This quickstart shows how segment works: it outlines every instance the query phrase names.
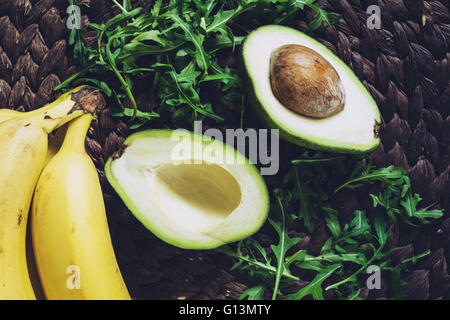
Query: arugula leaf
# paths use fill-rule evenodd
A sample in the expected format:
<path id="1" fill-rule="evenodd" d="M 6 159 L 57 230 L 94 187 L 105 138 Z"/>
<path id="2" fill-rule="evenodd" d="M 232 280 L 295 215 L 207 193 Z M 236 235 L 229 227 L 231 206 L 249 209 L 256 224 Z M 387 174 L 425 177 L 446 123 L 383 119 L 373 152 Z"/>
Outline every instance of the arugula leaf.
<path id="1" fill-rule="evenodd" d="M 377 214 L 375 218 L 374 225 L 376 233 L 376 237 L 381 248 L 385 246 L 387 238 L 389 234 L 386 228 L 387 228 L 386 219 L 385 221 L 381 214 Z"/>
<path id="2" fill-rule="evenodd" d="M 278 234 L 280 239 L 278 245 L 271 245 L 272 250 L 277 260 L 277 270 L 275 280 L 274 291 L 272 296 L 272 300 L 276 299 L 278 292 L 278 288 L 280 283 L 281 277 L 285 269 L 284 261 L 286 252 L 293 246 L 300 241 L 300 238 L 290 238 L 287 233 L 286 218 L 286 214 L 283 205 L 281 201 L 281 197 L 277 194 L 276 196 L 280 208 L 281 214 L 281 222 L 276 222 L 269 218 L 269 221 L 272 225 Z"/>
<path id="3" fill-rule="evenodd" d="M 438 219 L 442 217 L 444 213 L 443 210 L 440 209 L 428 210 L 432 205 L 431 205 L 422 209 L 415 211 L 414 216 L 416 217 L 424 223 L 428 223 L 431 221 L 427 220 L 425 219 L 427 218 Z"/>
<path id="4" fill-rule="evenodd" d="M 418 194 L 414 194 L 413 196 L 406 197 L 406 199 L 401 201 L 400 200 L 400 205 L 404 208 L 406 212 L 409 217 L 413 217 L 416 211 L 416 207 L 418 203 L 419 203 L 421 199 L 419 195 Z"/>
<path id="5" fill-rule="evenodd" d="M 230 247 L 224 246 L 214 249 L 218 252 L 225 254 L 238 260 L 231 270 L 237 269 L 246 270 L 250 272 L 250 274 L 262 276 L 264 279 L 273 278 L 277 271 L 277 268 L 270 264 L 270 261 L 260 261 L 252 254 L 244 254 L 242 251 L 242 247 L 243 241 L 239 242 L 237 251 L 233 251 Z M 298 277 L 291 274 L 288 269 L 284 269 L 282 273 L 283 277 L 293 280 L 299 280 Z"/>
<path id="6" fill-rule="evenodd" d="M 378 195 L 370 194 L 375 208 L 380 207 L 384 208 L 387 214 L 393 221 L 397 221 L 396 217 L 399 216 L 407 223 L 416 227 L 417 224 L 412 221 L 413 218 L 418 220 L 420 223 L 425 224 L 430 222 L 429 218 L 434 219 L 442 218 L 443 212 L 441 209 L 427 210 L 434 205 L 421 209 L 417 209 L 417 205 L 423 199 L 417 194 L 412 192 L 410 182 L 406 170 L 392 166 L 378 169 L 374 169 L 369 166 L 364 174 L 350 179 L 335 190 L 337 192 L 344 188 L 356 188 L 362 185 L 362 183 L 368 183 L 383 182 L 386 186 Z"/>
<path id="7" fill-rule="evenodd" d="M 341 228 L 337 215 L 333 214 L 330 214 L 325 218 L 327 226 L 330 231 L 335 238 L 339 236 L 341 233 Z"/>
<path id="8" fill-rule="evenodd" d="M 260 285 L 253 287 L 246 290 L 242 293 L 238 300 L 243 300 L 246 298 L 249 300 L 263 300 L 263 296 L 266 288 L 264 286 Z"/>
<path id="9" fill-rule="evenodd" d="M 316 276 L 307 286 L 295 293 L 284 296 L 282 299 L 299 300 L 308 295 L 312 295 L 315 300 L 324 300 L 323 296 L 322 291 L 323 293 L 322 285 L 324 281 L 334 274 L 336 270 L 342 267 L 340 264 L 333 264 L 322 269 Z"/>
<path id="10" fill-rule="evenodd" d="M 374 223 L 375 233 L 375 238 L 378 243 L 378 248 L 371 244 L 368 245 L 374 248 L 374 252 L 372 257 L 365 262 L 358 270 L 346 278 L 333 284 L 328 286 L 325 290 L 335 289 L 344 284 L 348 282 L 355 282 L 357 279 L 357 275 L 364 271 L 372 262 L 378 259 L 383 257 L 382 251 L 386 243 L 387 238 L 389 234 L 386 226 L 386 222 L 381 214 L 378 214 L 375 219 Z"/>
<path id="11" fill-rule="evenodd" d="M 300 173 L 297 167 L 294 166 L 291 171 L 285 179 L 285 183 L 292 179 L 295 181 L 295 184 L 293 192 L 293 201 L 299 201 L 299 206 L 297 218 L 303 220 L 305 226 L 309 232 L 312 232 L 314 228 L 314 221 L 317 217 L 317 216 L 309 200 L 311 196 L 312 197 L 317 197 L 318 195 L 312 191 L 312 190 L 302 183 L 302 174 L 305 174 L 305 172 Z"/>
<path id="12" fill-rule="evenodd" d="M 184 21 L 177 15 L 174 13 L 172 13 L 167 16 L 172 19 L 175 23 L 181 27 L 185 33 L 186 37 L 186 40 L 191 41 L 194 45 L 196 49 L 196 55 L 195 55 L 198 66 L 202 70 L 207 74 L 208 66 L 207 55 L 203 47 L 203 36 L 195 33 L 191 26 Z"/>
<path id="13" fill-rule="evenodd" d="M 308 6 L 316 11 L 316 13 L 313 19 L 309 24 L 307 29 L 306 32 L 310 32 L 316 29 L 324 22 L 325 22 L 330 26 L 335 23 L 339 20 L 341 16 L 326 12 L 326 11 L 322 9 L 311 3 L 307 3 Z"/>
<path id="14" fill-rule="evenodd" d="M 405 175 L 406 171 L 400 167 L 388 166 L 390 167 L 382 168 L 368 172 L 358 177 L 349 180 L 336 189 L 335 193 L 344 188 L 348 188 L 352 189 L 361 186 L 357 183 L 363 181 L 368 183 L 372 183 L 376 181 L 380 181 L 385 182 L 389 181 L 391 179 L 398 179 Z"/>

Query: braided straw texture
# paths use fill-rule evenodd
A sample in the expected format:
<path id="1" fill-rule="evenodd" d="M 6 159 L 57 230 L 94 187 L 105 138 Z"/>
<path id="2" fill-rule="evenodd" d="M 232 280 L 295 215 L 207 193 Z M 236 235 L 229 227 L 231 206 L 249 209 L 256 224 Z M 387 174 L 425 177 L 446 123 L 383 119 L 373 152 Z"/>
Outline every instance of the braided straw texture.
<path id="1" fill-rule="evenodd" d="M 414 228 L 401 224 L 392 226 L 388 244 L 393 250 L 392 261 L 400 261 L 429 249 L 432 253 L 417 264 L 403 278 L 406 297 L 410 299 L 450 299 L 450 278 L 447 268 L 450 258 L 450 62 L 450 20 L 447 0 L 438 1 L 398 0 L 373 1 L 365 0 L 318 0 L 317 4 L 328 11 L 342 14 L 342 18 L 332 29 L 321 26 L 313 36 L 327 46 L 351 67 L 371 93 L 379 105 L 383 120 L 381 133 L 382 145 L 372 153 L 376 166 L 385 166 L 392 164 L 408 169 L 414 191 L 422 195 L 426 204 L 435 202 L 447 212 L 440 220 L 420 228 Z M 103 189 L 113 243 L 122 272 L 133 297 L 140 299 L 236 299 L 253 281 L 246 274 L 228 271 L 233 261 L 215 252 L 181 250 L 166 244 L 156 238 L 134 219 L 106 181 L 103 170 L 104 162 L 120 145 L 129 132 L 128 125 L 118 118 L 111 118 L 111 111 L 105 108 L 91 127 L 85 146 L 97 166 Z M 53 88 L 76 71 L 77 67 L 67 43 L 66 12 L 67 4 L 66 0 L 1 0 L 0 5 L 0 106 L 23 111 L 35 109 L 56 98 Z M 343 216 L 350 216 L 354 209 L 372 207 L 367 195 L 368 190 L 357 193 L 342 191 L 331 200 Z M 313 234 L 298 233 L 302 240 L 297 246 L 316 253 L 327 237 L 325 223 L 320 220 Z M 83 21 L 103 22 L 113 15 L 109 2 L 104 0 L 85 0 L 91 4 Z M 366 24 L 368 16 L 366 9 L 371 3 L 381 7 L 381 29 L 370 30 Z M 361 296 L 370 299 L 390 299 L 391 295 L 386 284 L 379 290 L 362 290 Z M 150 108 L 154 100 L 144 93 L 136 92 L 139 108 Z M 304 11 L 296 27 L 303 31 L 312 17 L 312 12 Z M 263 230 L 257 236 L 257 241 L 268 247 L 273 240 Z M 296 290 L 307 285 L 309 281 L 298 281 L 290 290 Z M 141 5 L 148 7 L 149 1 L 141 1 Z M 326 293 L 325 298 L 335 298 L 332 294 Z M 237 57 L 229 57 L 228 61 L 235 61 Z"/>

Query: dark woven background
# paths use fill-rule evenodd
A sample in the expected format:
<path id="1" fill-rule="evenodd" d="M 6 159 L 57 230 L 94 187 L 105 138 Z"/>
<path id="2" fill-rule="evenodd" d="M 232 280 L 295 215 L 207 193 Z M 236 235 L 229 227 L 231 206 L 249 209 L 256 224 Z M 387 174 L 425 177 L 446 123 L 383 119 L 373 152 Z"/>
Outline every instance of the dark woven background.
<path id="1" fill-rule="evenodd" d="M 356 0 L 317 1 L 323 9 L 342 14 L 342 18 L 333 29 L 321 27 L 313 36 L 326 45 L 347 63 L 364 83 L 379 105 L 383 119 L 381 135 L 382 145 L 372 154 L 377 165 L 384 166 L 391 164 L 408 169 L 414 190 L 422 195 L 425 203 L 438 202 L 447 212 L 442 219 L 419 229 L 403 225 L 391 226 L 390 247 L 394 248 L 393 260 L 397 262 L 431 248 L 431 255 L 411 267 L 411 272 L 404 275 L 406 297 L 413 299 L 450 299 L 450 277 L 446 266 L 450 261 L 450 64 L 450 20 L 447 0 L 435 1 L 396 0 L 380 1 Z M 133 297 L 140 299 L 212 299 L 237 298 L 253 281 L 244 274 L 228 271 L 233 262 L 223 255 L 208 251 L 195 251 L 181 250 L 168 245 L 157 239 L 134 219 L 105 180 L 102 169 L 105 161 L 118 147 L 129 132 L 127 124 L 110 116 L 110 112 L 107 108 L 101 113 L 89 132 L 87 148 L 97 166 L 103 188 L 112 237 L 120 267 Z M 67 43 L 66 12 L 67 0 L 0 0 L 0 106 L 23 111 L 37 108 L 54 99 L 53 88 L 78 69 Z M 341 192 L 331 200 L 342 216 L 349 215 L 356 208 L 368 208 L 372 205 L 365 194 Z M 106 0 L 90 0 L 91 9 L 86 9 L 85 21 L 102 22 L 112 15 L 111 5 Z M 325 225 L 320 221 L 313 234 L 301 233 L 301 246 L 315 253 L 327 237 Z M 366 26 L 366 9 L 372 3 L 381 7 L 382 30 L 369 30 Z M 361 296 L 371 298 L 392 298 L 385 284 L 381 290 L 362 291 Z M 296 28 L 303 30 L 313 14 L 307 10 L 299 19 Z M 143 92 L 136 92 L 141 107 L 147 107 L 154 102 Z M 269 245 L 272 239 L 263 231 L 256 236 L 261 243 Z M 299 281 L 293 290 L 306 285 L 308 281 Z M 236 57 L 228 57 L 232 67 Z M 145 7 L 148 1 L 141 1 Z"/>

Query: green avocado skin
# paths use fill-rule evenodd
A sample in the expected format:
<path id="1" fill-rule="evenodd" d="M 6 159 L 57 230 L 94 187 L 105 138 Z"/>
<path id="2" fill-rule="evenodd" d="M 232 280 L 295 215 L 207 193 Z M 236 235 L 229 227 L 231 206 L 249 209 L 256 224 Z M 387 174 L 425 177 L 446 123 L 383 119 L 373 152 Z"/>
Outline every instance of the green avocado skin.
<path id="1" fill-rule="evenodd" d="M 256 116 L 269 129 L 279 129 L 279 135 L 281 139 L 300 146 L 306 148 L 322 151 L 337 153 L 359 154 L 363 153 L 367 153 L 377 148 L 380 143 L 380 138 L 378 137 L 374 139 L 374 143 L 363 149 L 352 148 L 341 146 L 333 146 L 320 144 L 312 140 L 307 140 L 288 132 L 281 126 L 275 123 L 268 114 L 262 104 L 257 97 L 253 83 L 249 75 L 248 68 L 245 62 L 244 51 L 246 42 L 253 32 L 259 30 L 257 29 L 249 34 L 241 47 L 239 58 L 241 68 L 244 72 L 244 85 L 245 93 Z M 375 125 L 379 127 L 380 119 L 375 119 Z M 274 26 L 283 29 L 288 27 Z M 267 28 L 272 26 L 264 26 L 260 28 Z"/>

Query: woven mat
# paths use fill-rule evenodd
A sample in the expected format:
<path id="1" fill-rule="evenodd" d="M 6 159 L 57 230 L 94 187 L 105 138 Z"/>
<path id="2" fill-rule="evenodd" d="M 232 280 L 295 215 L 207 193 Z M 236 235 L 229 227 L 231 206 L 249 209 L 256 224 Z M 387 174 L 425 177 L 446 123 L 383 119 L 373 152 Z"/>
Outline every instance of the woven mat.
<path id="1" fill-rule="evenodd" d="M 381 135 L 382 145 L 371 154 L 378 166 L 395 165 L 408 169 L 414 191 L 422 195 L 426 203 L 438 202 L 447 211 L 443 218 L 419 229 L 400 224 L 392 226 L 388 244 L 393 250 L 393 261 L 399 261 L 429 249 L 432 253 L 417 264 L 404 276 L 406 297 L 410 299 L 450 299 L 450 277 L 446 266 L 450 261 L 450 57 L 450 20 L 447 0 L 435 1 L 395 0 L 380 1 L 358 0 L 319 0 L 317 4 L 328 11 L 342 14 L 342 18 L 333 29 L 322 27 L 313 35 L 334 52 L 354 70 L 378 103 L 383 119 Z M 236 299 L 254 280 L 242 273 L 229 271 L 232 262 L 229 258 L 211 251 L 192 251 L 175 248 L 157 239 L 131 215 L 106 181 L 102 168 L 106 159 L 114 152 L 129 133 L 127 123 L 112 117 L 106 108 L 90 128 L 86 146 L 97 167 L 102 184 L 113 243 L 122 272 L 133 297 L 140 299 Z M 78 69 L 67 43 L 66 12 L 67 0 L 0 0 L 0 106 L 25 111 L 37 108 L 57 97 L 52 89 Z M 366 193 L 360 194 L 341 192 L 331 201 L 344 217 L 357 208 L 367 208 L 371 206 Z M 104 0 L 90 0 L 91 7 L 85 11 L 84 21 L 102 22 L 113 14 L 110 5 Z M 320 221 L 313 234 L 300 233 L 302 247 L 314 253 L 327 237 L 325 224 Z M 382 29 L 368 30 L 366 9 L 371 3 L 381 7 Z M 361 296 L 371 299 L 390 299 L 391 295 L 385 284 L 381 290 L 363 290 Z M 305 11 L 299 18 L 296 28 L 303 30 L 312 18 L 311 12 Z M 141 107 L 149 108 L 154 101 L 143 93 L 136 92 Z M 263 230 L 257 236 L 258 241 L 267 246 L 273 241 Z M 297 289 L 306 285 L 308 281 L 300 281 L 294 285 Z M 148 1 L 141 1 L 141 5 L 148 6 Z M 336 298 L 330 293 L 326 298 Z"/>

